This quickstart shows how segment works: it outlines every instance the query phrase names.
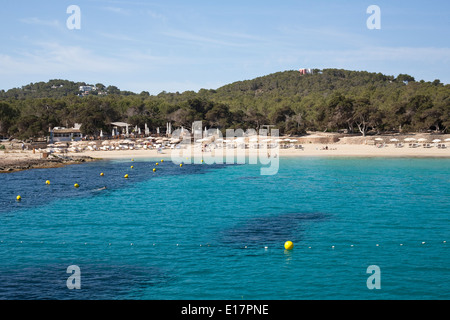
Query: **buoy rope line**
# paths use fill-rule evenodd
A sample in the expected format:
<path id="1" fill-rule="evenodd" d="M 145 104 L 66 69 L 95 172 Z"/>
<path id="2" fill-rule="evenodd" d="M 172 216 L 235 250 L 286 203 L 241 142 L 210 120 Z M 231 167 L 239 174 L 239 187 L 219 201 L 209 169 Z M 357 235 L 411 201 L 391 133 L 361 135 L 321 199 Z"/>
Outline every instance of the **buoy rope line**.
<path id="1" fill-rule="evenodd" d="M 209 247 L 226 247 L 240 249 L 262 249 L 266 250 L 271 249 L 283 249 L 283 244 L 267 246 L 245 245 L 237 246 L 222 244 L 213 244 L 207 243 L 196 245 L 191 244 L 185 245 L 178 243 L 174 243 L 170 245 L 154 243 L 151 244 L 147 243 L 143 244 L 138 242 L 127 242 L 123 241 L 115 242 L 89 242 L 47 241 L 22 241 L 0 240 L 0 246 L 23 245 L 64 245 L 71 246 L 75 245 L 84 246 L 100 246 L 104 247 L 117 246 L 162 247 L 179 247 L 192 248 L 196 247 L 200 248 Z M 290 246 L 285 244 L 284 249 L 291 251 L 306 249 L 328 248 L 332 250 L 375 247 L 403 247 L 407 248 L 418 247 L 429 247 L 439 245 L 446 245 L 447 241 L 433 241 L 429 242 L 421 241 L 412 241 L 393 244 L 380 244 L 378 243 L 369 245 L 365 244 L 353 245 L 355 244 L 327 245 L 318 244 L 314 245 L 302 244 L 297 244 Z"/>
<path id="2" fill-rule="evenodd" d="M 16 198 L 17 202 L 21 202 L 22 200 L 23 199 L 21 195 L 17 195 Z M 75 183 L 73 187 L 77 189 L 80 188 L 80 184 L 79 183 Z M 164 162 L 164 159 L 161 159 L 161 161 L 155 163 L 155 166 L 159 166 L 159 164 Z M 51 183 L 51 181 L 50 180 L 46 180 L 45 183 L 46 185 L 50 185 Z M 123 178 L 127 179 L 129 178 L 129 174 L 125 174 Z M 102 177 L 106 175 L 102 172 L 99 175 Z M 131 164 L 130 169 L 134 169 L 134 166 L 132 165 Z M 156 172 L 156 168 L 153 168 L 152 171 L 155 172 Z M 178 166 L 182 167 L 182 163 Z M 131 159 L 132 162 L 134 162 L 134 159 Z M 203 160 L 202 161 L 203 163 Z"/>
<path id="3" fill-rule="evenodd" d="M 18 242 L 14 241 L 8 241 L 0 240 L 0 245 L 7 244 L 34 244 L 32 245 L 41 244 L 47 244 L 60 245 L 73 244 L 75 243 L 59 242 L 37 241 L 22 241 Z M 342 248 L 353 248 L 358 246 L 362 246 L 367 247 L 367 245 L 355 245 L 351 244 L 349 245 L 334 245 L 326 246 L 331 249 Z M 284 245 L 285 250 L 290 251 L 294 249 L 294 243 L 290 241 L 286 241 Z M 270 248 L 267 246 L 260 247 L 251 245 L 252 246 L 244 246 L 238 247 L 242 249 L 255 248 L 262 248 L 266 250 Z M 316 246 L 300 245 L 300 248 L 307 249 L 311 249 L 319 247 L 324 247 L 320 245 Z M 199 247 L 212 247 L 225 246 L 223 245 L 200 244 Z M 428 243 L 424 241 L 417 241 L 413 243 L 424 246 Z M 101 245 L 103 244 L 83 242 L 84 246 L 90 245 Z M 21 195 L 16 196 L 16 200 L 20 202 L 22 199 Z M 146 244 L 145 246 L 150 247 L 154 247 L 158 244 L 154 243 L 151 245 Z M 50 180 L 46 180 L 45 182 L 46 186 L 51 184 Z M 80 186 L 77 182 L 74 185 L 75 188 L 79 188 Z M 404 243 L 395 244 L 401 247 L 405 245 Z M 135 244 L 131 241 L 128 246 L 134 246 Z M 130 175 L 125 174 L 124 178 L 128 179 Z M 377 247 L 381 247 L 378 243 L 373 246 Z M 152 168 L 153 172 L 156 172 L 156 168 Z M 104 176 L 103 171 L 99 176 Z M 112 243 L 108 243 L 107 246 L 113 245 Z M 175 246 L 179 247 L 181 244 L 176 244 Z M 440 243 L 446 244 L 445 240 Z M 154 165 L 159 166 L 158 162 Z M 182 167 L 183 163 L 178 166 Z M 134 165 L 129 168 L 133 169 Z M 135 159 L 131 159 L 132 163 Z M 164 162 L 163 158 L 160 162 Z"/>

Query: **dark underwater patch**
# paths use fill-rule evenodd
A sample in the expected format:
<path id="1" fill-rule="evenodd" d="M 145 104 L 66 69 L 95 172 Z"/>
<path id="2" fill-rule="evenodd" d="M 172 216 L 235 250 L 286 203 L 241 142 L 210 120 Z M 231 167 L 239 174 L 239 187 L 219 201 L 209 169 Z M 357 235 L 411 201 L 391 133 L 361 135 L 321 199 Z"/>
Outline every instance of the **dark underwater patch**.
<path id="1" fill-rule="evenodd" d="M 127 299 L 128 295 L 132 295 L 151 286 L 163 285 L 167 279 L 163 272 L 154 267 L 140 267 L 125 265 L 79 264 L 81 289 L 75 289 L 69 290 L 66 281 L 72 274 L 66 273 L 68 265 L 57 264 L 51 265 L 21 268 L 23 269 L 6 270 L 4 269 L 0 271 L 0 299 L 5 300 L 97 300 Z"/>
<path id="2" fill-rule="evenodd" d="M 223 230 L 220 234 L 218 240 L 222 244 L 240 247 L 249 246 L 257 246 L 281 244 L 289 240 L 294 242 L 298 242 L 302 240 L 304 231 L 308 224 L 326 219 L 325 213 L 303 213 L 287 213 L 283 214 L 258 217 L 250 219 L 230 229 Z"/>

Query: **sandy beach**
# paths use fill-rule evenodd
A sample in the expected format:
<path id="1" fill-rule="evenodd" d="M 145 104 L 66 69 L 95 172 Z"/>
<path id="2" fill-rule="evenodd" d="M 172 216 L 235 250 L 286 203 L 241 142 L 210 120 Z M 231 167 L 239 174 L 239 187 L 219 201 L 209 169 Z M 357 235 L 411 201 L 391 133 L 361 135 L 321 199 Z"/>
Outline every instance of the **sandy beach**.
<path id="1" fill-rule="evenodd" d="M 267 157 L 269 153 L 273 157 L 277 152 L 279 157 L 403 157 L 428 158 L 432 157 L 441 158 L 450 158 L 450 142 L 444 142 L 447 136 L 440 136 L 442 143 L 430 143 L 424 144 L 416 143 L 414 148 L 404 142 L 402 147 L 397 147 L 395 142 L 389 142 L 393 137 L 376 138 L 380 141 L 375 141 L 374 138 L 360 137 L 339 137 L 335 135 L 324 134 L 320 135 L 312 135 L 301 138 L 296 138 L 297 142 L 286 149 L 281 146 L 275 149 L 257 149 L 250 147 L 245 149 L 239 148 L 226 148 L 214 149 L 207 148 L 203 152 L 200 145 L 186 147 L 186 149 L 177 149 L 165 148 L 161 150 L 155 149 L 101 150 L 90 150 L 86 148 L 79 152 L 69 151 L 63 154 L 59 153 L 50 154 L 49 158 L 43 158 L 42 151 L 22 150 L 13 149 L 0 151 L 0 173 L 39 168 L 59 167 L 65 165 L 83 163 L 87 161 L 114 159 L 140 159 L 147 158 L 173 160 L 177 157 L 184 159 L 188 158 L 196 160 L 208 157 L 230 156 L 235 157 L 243 155 L 257 158 L 263 154 Z M 431 141 L 433 137 L 428 136 L 427 140 Z M 301 145 L 301 148 L 295 148 L 294 145 Z M 416 135 L 415 140 L 422 139 Z M 97 145 L 101 146 L 102 142 L 100 140 Z M 442 144 L 447 145 L 442 149 Z M 400 141 L 406 139 L 402 137 Z"/>
<path id="2" fill-rule="evenodd" d="M 291 148 L 278 150 L 280 157 L 450 157 L 450 148 L 443 149 L 439 149 L 435 147 L 429 148 L 418 147 L 414 148 L 405 147 L 401 148 L 397 148 L 393 145 L 388 145 L 384 147 L 379 147 L 367 145 L 333 144 L 326 145 L 322 144 L 303 145 L 303 149 L 297 149 Z M 172 150 L 166 149 L 159 152 L 156 150 L 126 150 L 104 151 L 84 151 L 76 154 L 81 156 L 104 159 L 148 158 L 155 158 L 170 159 L 172 154 Z M 214 151 L 201 152 L 201 150 L 193 148 L 190 153 L 192 157 L 216 156 Z M 260 151 L 256 149 L 245 149 L 245 156 L 257 155 Z M 222 150 L 223 154 L 227 156 L 227 152 L 237 154 L 243 150 L 233 149 L 231 150 Z M 182 154 L 189 154 L 189 150 L 183 150 Z M 268 152 L 275 152 L 271 149 L 267 149 Z"/>
<path id="3" fill-rule="evenodd" d="M 280 157 L 426 157 L 450 157 L 450 141 L 444 141 L 449 139 L 450 135 L 442 135 L 420 134 L 375 136 L 369 137 L 343 135 L 332 133 L 315 132 L 302 137 L 282 137 L 272 140 L 292 140 L 287 143 L 279 142 L 277 152 Z M 167 148 L 160 153 L 156 149 L 144 150 L 138 150 L 90 151 L 86 149 L 77 155 L 89 157 L 107 159 L 144 158 L 169 158 L 173 155 L 174 150 Z M 207 156 L 218 156 L 214 153 L 226 155 L 228 151 L 236 155 L 245 152 L 245 156 L 258 156 L 262 151 L 254 148 L 255 145 L 246 141 L 248 148 L 244 149 L 239 148 L 229 149 L 206 148 L 203 153 L 200 144 L 192 145 L 189 150 L 175 151 L 175 156 L 179 153 L 186 154 L 197 159 Z M 440 139 L 440 143 L 430 143 L 436 139 Z M 445 148 L 437 148 L 439 146 L 445 145 Z M 267 152 L 274 152 L 271 148 Z M 259 141 L 265 141 L 264 137 Z M 414 141 L 404 141 L 413 139 Z M 390 141 L 394 139 L 398 141 Z M 294 147 L 301 146 L 301 148 Z"/>

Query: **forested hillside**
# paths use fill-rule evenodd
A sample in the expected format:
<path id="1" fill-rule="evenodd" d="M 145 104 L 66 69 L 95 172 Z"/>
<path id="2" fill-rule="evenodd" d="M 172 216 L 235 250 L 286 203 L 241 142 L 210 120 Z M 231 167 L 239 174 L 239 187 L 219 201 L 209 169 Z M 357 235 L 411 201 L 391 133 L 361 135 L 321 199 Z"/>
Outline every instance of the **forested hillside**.
<path id="1" fill-rule="evenodd" d="M 94 84 L 98 90 L 84 97 L 79 97 L 79 87 L 87 83 L 76 83 L 66 80 L 54 80 L 32 84 L 0 92 L 0 135 L 24 138 L 48 135 L 48 127 L 61 126 L 71 126 L 75 123 L 82 123 L 81 129 L 84 134 L 98 135 L 100 130 L 108 130 L 110 121 L 123 121 L 142 128 L 147 124 L 154 133 L 157 127 L 165 128 L 166 123 L 170 121 L 173 127 L 183 126 L 188 127 L 196 120 L 203 120 L 204 126 L 225 129 L 229 128 L 258 129 L 261 125 L 274 124 L 282 134 L 302 134 L 309 130 L 334 132 L 342 130 L 362 134 L 398 131 L 405 132 L 450 131 L 450 85 L 445 85 L 436 80 L 432 82 L 418 81 L 408 75 L 389 76 L 378 73 L 334 69 L 314 70 L 313 74 L 302 75 L 297 71 L 280 72 L 249 80 L 235 82 L 214 90 L 202 89 L 197 92 L 191 91 L 172 93 L 162 92 L 154 96 L 145 91 L 139 94 L 121 90 L 113 85 Z"/>

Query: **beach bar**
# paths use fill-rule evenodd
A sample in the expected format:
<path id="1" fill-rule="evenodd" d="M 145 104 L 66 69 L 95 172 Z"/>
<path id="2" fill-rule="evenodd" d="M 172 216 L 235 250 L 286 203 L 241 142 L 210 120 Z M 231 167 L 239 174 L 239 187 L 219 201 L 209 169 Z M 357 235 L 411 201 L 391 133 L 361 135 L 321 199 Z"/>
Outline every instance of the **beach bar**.
<path id="1" fill-rule="evenodd" d="M 82 139 L 82 134 L 80 130 L 81 124 L 76 123 L 73 128 L 57 127 L 54 128 L 50 130 L 50 143 L 60 142 L 64 142 L 79 141 Z"/>

